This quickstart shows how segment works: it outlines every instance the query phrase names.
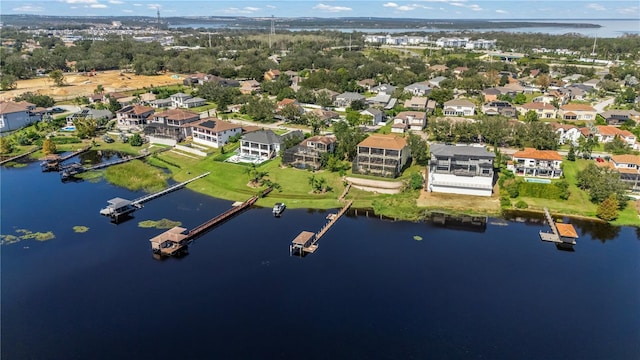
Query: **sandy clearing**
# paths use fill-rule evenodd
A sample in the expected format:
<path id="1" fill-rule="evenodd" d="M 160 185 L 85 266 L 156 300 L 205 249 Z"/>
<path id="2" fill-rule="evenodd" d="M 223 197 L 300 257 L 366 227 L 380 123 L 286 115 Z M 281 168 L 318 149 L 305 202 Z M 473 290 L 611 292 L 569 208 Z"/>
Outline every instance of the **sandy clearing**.
<path id="1" fill-rule="evenodd" d="M 90 77 L 76 73 L 69 73 L 65 74 L 65 78 L 66 86 L 60 87 L 56 87 L 48 77 L 43 77 L 18 81 L 16 90 L 0 92 L 0 100 L 9 100 L 23 93 L 28 91 L 51 96 L 57 101 L 70 100 L 79 96 L 84 96 L 92 94 L 98 85 L 102 85 L 106 92 L 117 92 L 134 90 L 146 87 L 171 85 L 176 84 L 181 84 L 183 79 L 183 75 L 169 73 L 153 76 L 136 75 L 129 73 L 122 74 L 117 70 L 112 71 L 101 71 Z"/>

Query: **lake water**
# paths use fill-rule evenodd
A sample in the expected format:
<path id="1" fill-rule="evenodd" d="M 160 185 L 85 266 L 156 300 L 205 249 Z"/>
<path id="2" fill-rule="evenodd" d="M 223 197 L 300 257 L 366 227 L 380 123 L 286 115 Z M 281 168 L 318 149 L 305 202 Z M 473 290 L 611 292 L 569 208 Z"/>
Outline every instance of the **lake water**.
<path id="1" fill-rule="evenodd" d="M 580 236 L 574 252 L 558 251 L 553 244 L 539 241 L 538 230 L 547 229 L 543 223 L 525 221 L 521 214 L 512 214 L 513 221 L 490 219 L 487 227 L 470 231 L 420 223 L 386 221 L 361 215 L 344 217 L 321 239 L 318 251 L 304 258 L 289 257 L 288 244 L 302 230 L 318 230 L 325 222 L 326 211 L 286 210 L 279 219 L 272 216 L 270 208 L 252 208 L 209 232 L 191 245 L 188 256 L 160 261 L 153 259 L 148 239 L 163 231 L 137 227 L 139 221 L 169 218 L 191 228 L 227 209 L 232 202 L 209 198 L 184 189 L 149 202 L 128 221 L 115 226 L 97 213 L 108 199 L 118 196 L 132 199 L 140 195 L 102 182 L 61 182 L 57 173 L 41 173 L 37 163 L 23 168 L 1 170 L 1 234 L 15 234 L 16 229 L 55 233 L 56 238 L 45 242 L 26 240 L 0 247 L 2 264 L 1 359 L 354 359 L 358 358 L 409 359 L 447 358 L 452 359 L 639 359 L 640 355 L 640 245 L 637 229 L 608 227 L 590 223 L 577 223 Z M 87 233 L 74 233 L 72 226 L 89 226 Z"/>
<path id="2" fill-rule="evenodd" d="M 491 28 L 474 30 L 472 29 L 432 29 L 428 27 L 421 29 L 408 29 L 404 28 L 394 29 L 366 28 L 359 28 L 355 29 L 351 28 L 288 28 L 282 30 L 299 31 L 334 30 L 346 32 L 385 33 L 401 33 L 414 31 L 431 32 L 439 32 L 443 31 L 454 32 L 458 32 L 464 30 L 468 31 L 487 32 L 501 31 L 515 33 L 541 33 L 554 35 L 558 35 L 570 33 L 578 33 L 590 37 L 609 38 L 622 36 L 625 34 L 640 34 L 640 23 L 638 19 L 629 19 L 611 20 L 596 19 L 578 20 L 553 19 L 551 20 L 521 20 L 528 22 L 553 22 L 569 24 L 580 23 L 596 24 L 602 26 L 599 28 L 577 28 L 570 25 L 553 27 L 546 26 L 513 28 Z M 175 25 L 171 28 L 190 28 L 229 29 L 242 29 L 237 27 L 229 27 L 225 25 L 213 23 L 192 23 L 194 24 Z M 498 20 L 494 22 L 502 22 Z"/>

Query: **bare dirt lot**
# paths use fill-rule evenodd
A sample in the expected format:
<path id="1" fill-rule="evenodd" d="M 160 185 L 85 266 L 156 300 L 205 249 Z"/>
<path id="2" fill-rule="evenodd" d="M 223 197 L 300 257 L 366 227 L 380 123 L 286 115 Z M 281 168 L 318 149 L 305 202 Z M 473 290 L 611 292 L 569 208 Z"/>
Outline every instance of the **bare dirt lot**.
<path id="1" fill-rule="evenodd" d="M 435 193 L 422 190 L 419 198 L 417 201 L 417 205 L 421 207 L 426 207 L 432 209 L 445 209 L 457 212 L 474 211 L 480 213 L 487 213 L 492 214 L 499 213 L 500 209 L 500 203 L 499 198 L 496 194 L 490 197 L 461 195 L 441 193 Z"/>
<path id="2" fill-rule="evenodd" d="M 32 79 L 18 81 L 16 90 L 0 92 L 0 100 L 9 100 L 25 92 L 32 92 L 51 96 L 57 101 L 69 100 L 79 96 L 84 96 L 92 94 L 98 85 L 102 85 L 106 92 L 121 92 L 139 89 L 147 87 L 173 85 L 182 83 L 183 77 L 177 74 L 169 73 L 153 76 L 135 75 L 131 73 L 122 73 L 116 70 L 112 71 L 104 71 L 96 72 L 94 76 L 88 76 L 77 73 L 65 73 L 65 80 L 66 86 L 58 87 L 54 85 L 52 80 L 47 77 L 43 77 Z"/>

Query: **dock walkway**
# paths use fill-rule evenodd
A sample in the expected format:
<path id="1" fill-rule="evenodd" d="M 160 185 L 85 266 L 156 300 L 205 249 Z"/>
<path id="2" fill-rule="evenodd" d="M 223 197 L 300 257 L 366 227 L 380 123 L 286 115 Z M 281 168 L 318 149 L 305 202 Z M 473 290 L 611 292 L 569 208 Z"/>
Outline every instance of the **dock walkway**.
<path id="1" fill-rule="evenodd" d="M 4 160 L 0 161 L 0 165 L 2 165 L 9 162 L 14 161 L 21 158 L 31 154 L 41 149 L 38 147 L 35 148 L 25 153 L 8 158 Z"/>

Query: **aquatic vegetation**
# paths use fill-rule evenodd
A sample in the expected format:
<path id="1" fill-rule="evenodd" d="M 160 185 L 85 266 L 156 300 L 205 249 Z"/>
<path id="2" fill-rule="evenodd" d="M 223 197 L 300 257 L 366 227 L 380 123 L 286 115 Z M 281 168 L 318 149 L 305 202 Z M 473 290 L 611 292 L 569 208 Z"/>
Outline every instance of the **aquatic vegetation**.
<path id="1" fill-rule="evenodd" d="M 88 231 L 89 229 L 89 227 L 83 226 L 74 226 L 73 228 L 74 232 L 79 233 L 84 233 Z"/>
<path id="2" fill-rule="evenodd" d="M 419 241 L 423 240 L 423 238 L 421 236 L 415 235 L 413 237 L 414 240 Z"/>
<path id="3" fill-rule="evenodd" d="M 21 163 L 13 161 L 11 161 L 3 165 L 7 167 L 18 168 L 26 167 L 29 164 L 25 163 Z"/>
<path id="4" fill-rule="evenodd" d="M 14 235 L 10 234 L 4 235 L 0 235 L 0 244 L 4 245 L 13 244 L 19 242 L 23 240 L 32 239 L 39 241 L 47 241 L 55 238 L 55 234 L 51 231 L 43 232 L 34 232 L 30 230 L 26 229 L 16 229 L 15 232 L 21 235 Z"/>
<path id="5" fill-rule="evenodd" d="M 178 226 L 182 226 L 182 223 L 178 221 L 173 221 L 169 219 L 163 218 L 163 219 L 155 221 L 156 220 L 148 220 L 142 221 L 138 223 L 138 226 L 144 228 L 169 229 Z"/>
<path id="6" fill-rule="evenodd" d="M 109 183 L 126 188 L 133 191 L 144 190 L 148 192 L 158 191 L 167 186 L 166 175 L 162 170 L 145 163 L 139 160 L 134 160 L 127 163 L 113 166 L 106 169 L 104 173 L 104 177 Z"/>

